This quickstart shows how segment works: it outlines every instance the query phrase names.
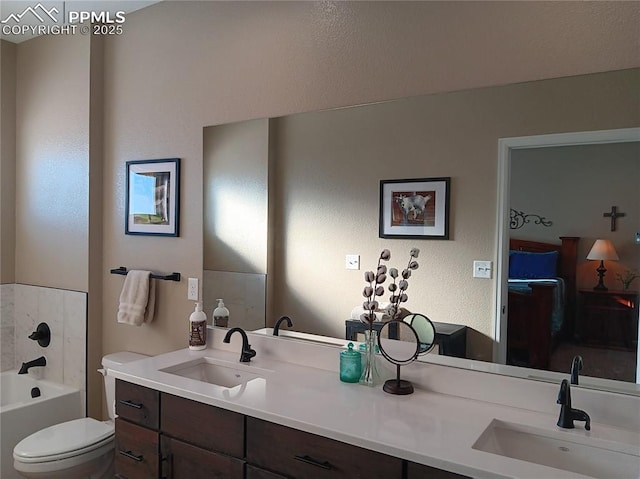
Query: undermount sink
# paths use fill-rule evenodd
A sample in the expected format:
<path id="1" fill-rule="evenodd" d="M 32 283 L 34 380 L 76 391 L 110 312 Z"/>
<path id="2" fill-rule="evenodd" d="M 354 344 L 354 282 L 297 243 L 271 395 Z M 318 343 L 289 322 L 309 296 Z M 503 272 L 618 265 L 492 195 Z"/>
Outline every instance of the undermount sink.
<path id="1" fill-rule="evenodd" d="M 263 369 L 238 363 L 233 363 L 208 357 L 205 357 L 182 363 L 160 370 L 160 371 L 179 376 L 204 382 L 226 388 L 232 388 L 247 383 L 252 380 L 265 377 L 270 371 Z"/>
<path id="2" fill-rule="evenodd" d="M 596 478 L 638 479 L 640 471 L 640 459 L 638 447 L 620 443 L 620 450 L 614 450 L 610 444 L 585 436 L 561 437 L 569 432 L 545 430 L 519 424 L 506 422 L 494 419 L 471 448 L 478 450 L 553 468 L 572 472 Z"/>

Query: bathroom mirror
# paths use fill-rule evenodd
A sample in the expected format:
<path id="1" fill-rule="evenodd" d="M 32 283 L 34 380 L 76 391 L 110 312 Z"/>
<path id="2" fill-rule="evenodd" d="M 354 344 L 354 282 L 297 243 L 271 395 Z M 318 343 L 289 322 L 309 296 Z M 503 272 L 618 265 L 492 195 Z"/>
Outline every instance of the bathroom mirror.
<path id="1" fill-rule="evenodd" d="M 495 194 L 499 138 L 557 132 L 603 130 L 637 125 L 637 81 L 637 69 L 414 97 L 322 112 L 301 113 L 272 119 L 259 119 L 204 128 L 204 235 L 205 279 L 209 271 L 218 276 L 218 284 L 235 286 L 225 293 L 203 291 L 204 301 L 214 307 L 216 298 L 223 297 L 231 312 L 229 325 L 252 330 L 273 326 L 275 319 L 285 314 L 292 318 L 294 331 L 344 339 L 344 323 L 353 307 L 361 303 L 362 272 L 373 267 L 382 246 L 392 250 L 391 266 L 399 266 L 412 245 L 421 248 L 421 267 L 409 281 L 407 309 L 423 312 L 434 321 L 467 325 L 467 351 L 469 360 L 446 358 L 451 365 L 556 381 L 556 374 L 491 364 L 495 320 L 496 269 L 490 279 L 472 279 L 469 270 L 474 259 L 495 259 L 497 251 Z M 381 179 L 422 177 L 427 169 L 434 175 L 452 176 L 452 233 L 450 241 L 383 240 L 378 238 L 378 186 Z M 345 268 L 345 254 L 358 253 L 361 270 L 351 271 Z M 620 381 L 602 380 L 597 387 L 626 392 Z M 588 288 L 594 285 L 585 259 L 579 260 Z M 638 248 L 626 247 L 627 256 L 637 263 Z M 582 238 L 599 236 L 599 232 L 580 232 Z M 362 168 L 348 158 L 360 158 Z M 414 169 L 405 168 L 406 162 L 417 165 Z M 221 203 L 223 191 L 229 204 Z"/>

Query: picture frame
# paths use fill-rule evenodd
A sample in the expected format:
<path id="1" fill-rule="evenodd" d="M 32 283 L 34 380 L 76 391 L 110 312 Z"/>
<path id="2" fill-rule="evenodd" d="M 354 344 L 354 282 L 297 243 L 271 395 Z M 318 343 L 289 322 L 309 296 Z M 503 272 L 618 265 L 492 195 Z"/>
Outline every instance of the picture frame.
<path id="1" fill-rule="evenodd" d="M 170 236 L 179 237 L 179 200 L 180 178 L 180 158 L 169 158 L 167 159 L 135 160 L 126 162 L 126 194 L 125 217 L 125 235 Z"/>
<path id="2" fill-rule="evenodd" d="M 440 177 L 436 178 L 402 179 L 380 180 L 379 233 L 379 238 L 434 239 L 449 240 L 450 177 Z"/>

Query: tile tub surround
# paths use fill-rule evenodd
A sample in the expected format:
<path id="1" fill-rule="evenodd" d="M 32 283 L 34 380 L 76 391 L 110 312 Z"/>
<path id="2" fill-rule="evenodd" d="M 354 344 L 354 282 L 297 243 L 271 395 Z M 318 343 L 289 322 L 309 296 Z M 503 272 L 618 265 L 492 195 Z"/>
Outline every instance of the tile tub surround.
<path id="1" fill-rule="evenodd" d="M 14 322 L 15 313 L 14 310 L 15 284 L 2 284 L 0 287 L 0 371 L 5 371 L 15 369 L 15 348 L 14 344 L 15 338 L 14 329 L 15 331 Z"/>
<path id="2" fill-rule="evenodd" d="M 87 293 L 19 284 L 1 286 L 11 286 L 13 294 L 2 297 L 2 330 L 3 361 L 5 361 L 5 332 L 5 321 L 13 325 L 6 326 L 7 330 L 12 329 L 13 335 L 13 360 L 7 355 L 6 362 L 3 362 L 3 370 L 13 362 L 11 369 L 18 369 L 22 362 L 27 362 L 42 356 L 46 356 L 47 364 L 44 368 L 34 368 L 29 371 L 30 375 L 36 378 L 49 380 L 79 389 L 85 394 L 86 388 L 86 337 Z M 51 343 L 47 348 L 40 347 L 37 341 L 30 340 L 28 336 L 35 331 L 39 322 L 47 322 L 51 331 Z M 10 318 L 5 320 L 5 310 L 10 313 Z M 12 295 L 13 302 L 8 301 Z"/>
<path id="3" fill-rule="evenodd" d="M 555 431 L 559 410 L 556 400 L 559 385 L 455 368 L 432 363 L 414 364 L 403 368 L 403 377 L 413 380 L 416 392 L 408 396 L 395 396 L 384 393 L 380 386 L 373 388 L 339 382 L 338 368 L 340 348 L 249 333 L 250 342 L 258 353 L 249 365 L 273 371 L 263 380 L 250 382 L 243 390 L 228 390 L 183 377 L 158 371 L 174 364 L 202 357 L 212 357 L 233 362 L 238 362 L 240 339 L 233 337 L 230 345 L 223 344 L 221 331 L 213 329 L 209 341 L 210 349 L 196 352 L 185 349 L 124 365 L 109 373 L 115 377 L 148 387 L 394 456 L 473 477 L 537 477 L 576 478 L 581 476 L 472 449 L 473 444 L 494 419 Z M 588 433 L 578 426 L 573 430 L 561 430 L 568 437 L 608 442 L 618 449 L 636 454 L 640 448 L 639 397 L 577 388 L 572 389 L 573 406 L 586 410 L 592 417 L 592 430 Z M 383 360 L 382 365 L 390 377 L 394 375 L 392 367 Z"/>

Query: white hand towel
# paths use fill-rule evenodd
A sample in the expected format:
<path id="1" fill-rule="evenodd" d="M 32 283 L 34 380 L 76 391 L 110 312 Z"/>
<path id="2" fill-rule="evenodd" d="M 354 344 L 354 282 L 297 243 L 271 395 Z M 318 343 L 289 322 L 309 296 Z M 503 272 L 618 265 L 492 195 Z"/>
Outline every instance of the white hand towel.
<path id="1" fill-rule="evenodd" d="M 139 326 L 145 322 L 149 323 L 153 320 L 155 304 L 155 281 L 150 278 L 151 271 L 131 270 L 126 275 L 119 301 L 120 301 L 117 316 L 117 321 L 121 323 Z"/>

